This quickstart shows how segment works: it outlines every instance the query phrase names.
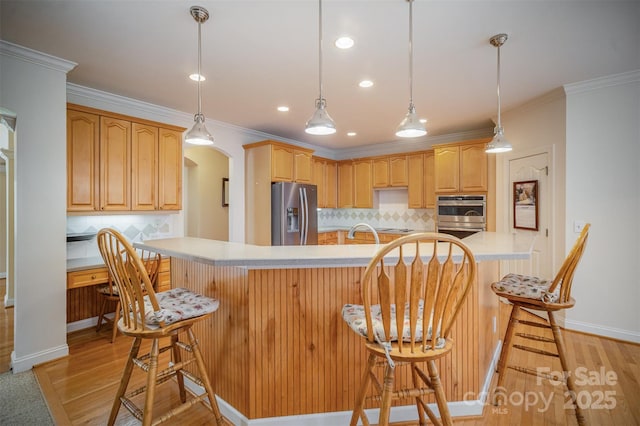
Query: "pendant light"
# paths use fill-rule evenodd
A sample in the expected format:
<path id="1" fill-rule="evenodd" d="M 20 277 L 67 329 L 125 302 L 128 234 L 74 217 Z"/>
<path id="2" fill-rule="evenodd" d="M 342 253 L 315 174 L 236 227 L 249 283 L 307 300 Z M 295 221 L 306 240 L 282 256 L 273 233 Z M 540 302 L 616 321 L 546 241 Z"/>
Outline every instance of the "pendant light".
<path id="1" fill-rule="evenodd" d="M 411 138 L 423 136 L 427 134 L 427 131 L 425 127 L 419 120 L 417 116 L 415 107 L 413 103 L 413 36 L 413 16 L 412 12 L 413 0 L 407 0 L 409 3 L 409 84 L 410 100 L 407 114 L 400 124 L 395 134 L 399 137 L 407 138 Z"/>
<path id="2" fill-rule="evenodd" d="M 512 146 L 504 136 L 504 132 L 501 123 L 501 109 L 500 86 L 500 48 L 506 41 L 508 37 L 507 34 L 497 34 L 490 39 L 490 44 L 497 48 L 497 124 L 495 128 L 495 134 L 492 140 L 486 146 L 485 152 L 490 153 L 500 153 L 507 152 L 512 150 Z"/>
<path id="3" fill-rule="evenodd" d="M 214 142 L 213 136 L 210 134 L 205 125 L 205 118 L 201 111 L 201 82 L 202 78 L 201 71 L 201 24 L 207 21 L 209 17 L 209 13 L 204 7 L 198 6 L 192 6 L 190 9 L 191 16 L 198 22 L 198 77 L 197 81 L 198 95 L 198 111 L 194 118 L 195 123 L 191 130 L 186 135 L 184 140 L 188 143 L 198 145 L 212 145 Z"/>
<path id="4" fill-rule="evenodd" d="M 328 135 L 336 132 L 335 124 L 329 115 L 326 109 L 326 101 L 322 96 L 322 0 L 319 0 L 319 96 L 316 100 L 316 110 L 311 118 L 306 122 L 305 132 L 314 135 Z"/>

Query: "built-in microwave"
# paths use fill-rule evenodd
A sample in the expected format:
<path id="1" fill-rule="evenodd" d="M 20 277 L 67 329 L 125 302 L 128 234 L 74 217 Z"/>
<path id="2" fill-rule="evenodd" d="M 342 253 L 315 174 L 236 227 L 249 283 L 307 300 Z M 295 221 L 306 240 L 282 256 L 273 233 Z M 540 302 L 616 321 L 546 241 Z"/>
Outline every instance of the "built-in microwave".
<path id="1" fill-rule="evenodd" d="M 436 214 L 437 231 L 450 234 L 462 238 L 468 236 L 474 233 L 486 230 L 486 195 L 440 195 L 437 197 Z"/>

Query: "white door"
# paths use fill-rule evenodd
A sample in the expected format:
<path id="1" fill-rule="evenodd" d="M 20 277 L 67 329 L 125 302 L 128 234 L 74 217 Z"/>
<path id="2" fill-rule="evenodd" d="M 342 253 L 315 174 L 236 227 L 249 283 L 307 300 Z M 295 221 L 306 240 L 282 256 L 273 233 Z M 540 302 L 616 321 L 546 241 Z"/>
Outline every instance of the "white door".
<path id="1" fill-rule="evenodd" d="M 512 232 L 532 234 L 537 235 L 532 255 L 529 271 L 516 271 L 520 273 L 528 274 L 540 277 L 553 278 L 552 250 L 550 225 L 551 197 L 549 159 L 548 152 L 509 160 L 509 173 L 510 189 L 509 204 L 510 208 L 509 221 Z M 513 182 L 525 182 L 527 181 L 537 181 L 537 196 L 535 202 L 537 206 L 537 230 L 514 228 L 514 197 L 515 191 Z M 518 225 L 525 225 L 528 229 L 531 224 L 530 211 L 518 210 Z M 523 184 L 518 186 L 522 188 Z"/>

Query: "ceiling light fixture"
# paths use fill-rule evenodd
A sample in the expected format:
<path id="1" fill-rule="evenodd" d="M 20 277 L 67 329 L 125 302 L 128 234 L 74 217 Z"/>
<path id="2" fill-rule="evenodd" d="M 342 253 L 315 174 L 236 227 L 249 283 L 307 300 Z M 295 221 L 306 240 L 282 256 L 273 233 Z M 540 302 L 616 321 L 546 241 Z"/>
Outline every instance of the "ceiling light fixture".
<path id="1" fill-rule="evenodd" d="M 289 107 L 287 106 L 278 106 L 277 109 L 279 112 L 287 112 L 289 111 Z"/>
<path id="2" fill-rule="evenodd" d="M 190 75 L 189 74 L 189 78 L 194 81 L 205 81 L 206 79 L 204 76 L 196 73 L 194 73 Z"/>
<path id="3" fill-rule="evenodd" d="M 497 124 L 494 130 L 495 134 L 492 140 L 486 146 L 485 152 L 490 153 L 498 153 L 507 152 L 512 150 L 512 146 L 504 136 L 504 132 L 501 123 L 501 108 L 500 85 L 500 48 L 506 41 L 508 37 L 507 34 L 497 34 L 489 40 L 491 45 L 497 47 Z"/>
<path id="4" fill-rule="evenodd" d="M 325 135 L 334 134 L 336 131 L 335 124 L 329 115 L 326 109 L 326 101 L 322 96 L 322 0 L 319 0 L 319 50 L 319 96 L 316 100 L 316 111 L 306 124 L 305 131 L 306 133 L 316 135 Z"/>
<path id="5" fill-rule="evenodd" d="M 409 3 L 409 82 L 410 100 L 407 114 L 398 127 L 396 133 L 397 137 L 411 138 L 423 136 L 427 134 L 426 128 L 419 120 L 417 116 L 415 107 L 413 103 L 413 39 L 412 35 L 413 31 L 413 11 L 412 13 L 413 0 L 407 0 Z"/>
<path id="6" fill-rule="evenodd" d="M 184 140 L 188 143 L 198 145 L 210 145 L 214 143 L 213 136 L 210 134 L 205 125 L 205 118 L 201 111 L 201 79 L 197 79 L 198 91 L 198 111 L 194 118 L 195 123 L 191 130 L 186 135 Z M 198 22 L 198 70 L 197 74 L 201 77 L 201 24 L 207 21 L 209 17 L 209 13 L 204 7 L 196 6 L 192 6 L 190 9 L 191 16 Z"/>
<path id="7" fill-rule="evenodd" d="M 369 88 L 373 86 L 374 85 L 373 81 L 369 80 L 363 80 L 359 82 L 359 86 L 363 88 Z"/>
<path id="8" fill-rule="evenodd" d="M 354 41 L 351 37 L 347 36 L 342 36 L 335 41 L 335 46 L 341 49 L 348 49 L 354 46 Z"/>

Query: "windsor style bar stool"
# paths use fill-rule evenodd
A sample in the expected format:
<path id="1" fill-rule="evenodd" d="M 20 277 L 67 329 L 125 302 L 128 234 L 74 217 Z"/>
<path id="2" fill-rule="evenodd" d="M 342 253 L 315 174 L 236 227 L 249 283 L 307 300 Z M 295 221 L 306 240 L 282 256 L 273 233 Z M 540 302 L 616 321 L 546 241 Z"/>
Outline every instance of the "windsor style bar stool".
<path id="1" fill-rule="evenodd" d="M 493 400 L 494 405 L 499 405 L 501 397 L 497 394 L 502 391 L 507 369 L 529 374 L 563 383 L 567 386 L 570 395 L 576 395 L 573 375 L 568 366 L 565 346 L 561 331 L 555 317 L 555 312 L 573 307 L 576 303 L 571 294 L 574 273 L 584 252 L 591 224 L 587 224 L 584 228 L 554 279 L 550 281 L 536 277 L 516 274 L 508 274 L 500 281 L 492 284 L 492 290 L 499 296 L 504 298 L 513 305 L 502 348 L 497 368 L 498 380 Z M 511 347 L 549 357 L 559 358 L 564 375 L 561 377 L 543 372 L 538 369 L 508 364 Z M 536 322 L 518 319 L 523 308 L 546 312 L 548 317 L 546 323 Z M 555 345 L 556 352 L 513 343 L 514 336 L 526 340 L 551 344 Z M 520 324 L 532 327 L 551 330 L 551 337 L 521 333 L 515 331 Z M 585 424 L 585 420 L 578 402 L 574 400 L 576 417 L 579 425 Z"/>
<path id="2" fill-rule="evenodd" d="M 145 426 L 159 423 L 181 414 L 199 402 L 203 403 L 212 413 L 217 425 L 225 424 L 216 400 L 197 341 L 191 328 L 195 322 L 203 320 L 219 307 L 218 301 L 181 288 L 155 293 L 146 268 L 136 251 L 126 239 L 116 230 L 107 228 L 98 232 L 97 239 L 101 254 L 117 287 L 123 312 L 117 326 L 124 335 L 135 337 L 133 342 L 107 424 L 114 425 L 121 404 Z M 167 381 L 176 377 L 182 404 L 152 420 L 156 385 Z M 147 373 L 146 385 L 126 393 L 134 365 Z M 205 389 L 203 393 L 188 399 L 184 383 L 185 377 Z M 158 371 L 158 354 L 171 350 L 172 362 L 165 370 Z M 143 339 L 152 340 L 149 354 L 138 355 Z M 146 391 L 143 410 L 134 404 L 132 398 Z M 180 341 L 179 336 L 182 332 L 187 335 L 188 343 Z M 161 340 L 166 341 L 167 336 L 171 342 L 166 346 L 160 348 Z M 195 368 L 184 368 L 195 362 Z M 187 355 L 187 360 L 182 358 L 183 353 Z"/>
<path id="3" fill-rule="evenodd" d="M 381 403 L 378 425 L 388 425 L 392 399 L 415 397 L 420 425 L 426 424 L 425 414 L 436 425 L 452 425 L 451 417 L 435 360 L 450 353 L 454 345 L 449 333 L 476 275 L 476 262 L 473 254 L 461 240 L 447 234 L 419 233 L 400 238 L 382 247 L 368 264 L 362 279 L 362 305 L 344 305 L 342 312 L 343 318 L 353 331 L 366 338 L 365 347 L 368 353 L 368 360 L 357 395 L 350 425 L 355 426 L 360 419 L 365 426 L 370 424 L 364 409 L 368 390 L 373 383 L 375 395 L 368 398 Z M 394 389 L 395 369 L 401 366 L 410 367 L 414 386 L 410 389 Z M 441 419 L 428 407 L 424 397 L 434 393 Z M 381 381 L 375 372 L 375 367 L 379 364 L 384 365 L 384 376 Z M 395 265 L 385 266 L 385 257 L 393 259 Z M 431 259 L 425 264 L 422 258 L 423 254 Z M 412 263 L 407 266 L 405 258 Z"/>

